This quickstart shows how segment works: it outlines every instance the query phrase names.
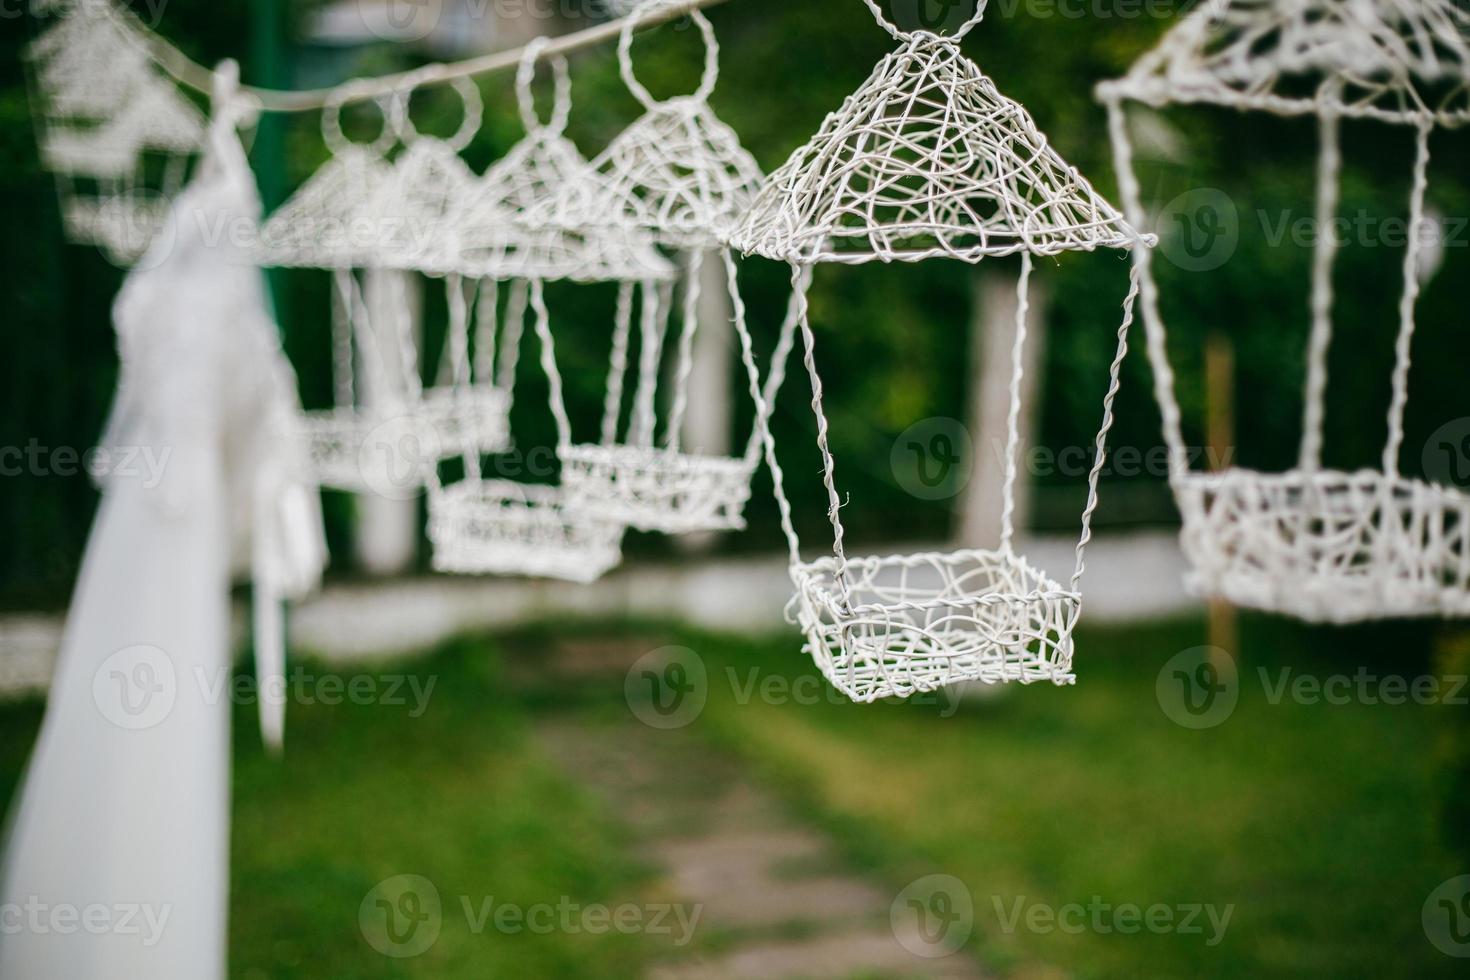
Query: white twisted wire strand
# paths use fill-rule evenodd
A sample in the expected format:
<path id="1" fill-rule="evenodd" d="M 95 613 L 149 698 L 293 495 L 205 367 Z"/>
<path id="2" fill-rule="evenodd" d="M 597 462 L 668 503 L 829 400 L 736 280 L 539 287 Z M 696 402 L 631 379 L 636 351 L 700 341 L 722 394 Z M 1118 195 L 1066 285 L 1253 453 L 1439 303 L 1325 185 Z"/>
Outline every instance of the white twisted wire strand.
<path id="1" fill-rule="evenodd" d="M 800 301 L 798 292 L 804 295 L 809 290 L 812 274 L 811 267 L 804 267 L 801 281 L 792 283 L 800 289 L 793 289 L 778 337 L 763 390 L 763 397 L 756 405 L 756 422 L 746 449 L 745 464 L 753 472 L 760 457 L 765 436 L 762 430 L 769 428 L 769 417 L 785 380 L 788 364 L 795 344 Z M 732 292 L 738 317 L 743 316 L 745 307 L 743 300 L 738 296 L 738 279 Z M 721 251 L 728 265 L 734 266 L 733 255 L 726 249 Z M 766 407 L 763 413 L 760 407 L 762 401 Z"/>
<path id="2" fill-rule="evenodd" d="M 919 32 L 906 32 L 890 21 L 877 0 L 864 0 L 881 27 L 897 40 L 904 41 L 911 39 Z M 957 42 L 981 22 L 986 11 L 988 0 L 973 0 L 975 10 L 971 17 L 957 27 L 948 37 Z"/>
<path id="3" fill-rule="evenodd" d="M 455 274 L 445 277 L 448 317 L 444 343 L 442 344 L 433 383 L 435 387 L 469 387 L 471 376 L 469 329 L 470 313 L 473 298 L 467 291 L 473 286 L 461 276 Z"/>
<path id="4" fill-rule="evenodd" d="M 1176 393 L 1176 378 L 1167 353 L 1167 331 L 1160 312 L 1159 291 L 1153 273 L 1153 252 L 1150 248 L 1136 247 L 1132 250 L 1132 259 L 1140 280 L 1140 303 L 1146 334 L 1146 350 L 1153 378 L 1155 399 L 1161 413 L 1163 435 L 1169 454 L 1170 483 L 1178 487 L 1189 474 L 1188 452 L 1183 435 L 1182 412 Z M 1142 227 L 1146 219 L 1141 188 L 1134 166 L 1132 145 L 1128 135 L 1126 113 L 1121 97 L 1111 96 L 1106 100 L 1110 136 L 1121 199 L 1127 219 L 1135 227 Z"/>
<path id="5" fill-rule="evenodd" d="M 1033 268 L 1030 254 L 1022 253 L 1022 266 L 1017 285 L 1017 306 L 1014 322 L 1014 335 L 1007 424 L 1007 440 L 1003 489 L 1001 550 L 1012 551 L 1015 533 L 1014 520 L 1016 508 L 1016 486 L 1018 479 L 1018 457 L 1021 451 L 1019 425 L 1024 374 L 1024 354 L 1028 331 L 1030 300 L 1029 286 Z"/>
<path id="6" fill-rule="evenodd" d="M 1417 128 L 1409 214 L 1409 235 L 1403 263 L 1404 285 L 1399 308 L 1399 328 L 1396 341 L 1387 441 L 1383 456 L 1382 468 L 1386 474 L 1396 476 L 1399 472 L 1399 458 L 1404 438 L 1404 419 L 1409 395 L 1408 388 L 1413 339 L 1416 327 L 1416 308 L 1421 289 L 1419 269 L 1425 230 L 1425 206 L 1430 158 L 1429 142 L 1432 126 L 1426 123 Z"/>
<path id="7" fill-rule="evenodd" d="M 1087 501 L 1084 508 L 1081 534 L 1076 550 L 1075 568 L 1070 584 L 1070 591 L 1080 594 L 1080 583 L 1086 569 L 1085 550 L 1093 537 L 1092 525 L 1094 516 L 1099 505 L 1099 482 L 1107 455 L 1107 439 L 1115 423 L 1114 408 L 1117 395 L 1121 388 L 1121 371 L 1128 352 L 1128 337 L 1135 318 L 1135 310 L 1141 287 L 1141 273 L 1136 265 L 1130 270 L 1130 289 L 1124 301 L 1124 314 L 1118 330 L 1118 345 L 1109 372 L 1109 385 L 1105 395 L 1103 420 L 1096 438 L 1094 462 L 1088 476 Z"/>
<path id="8" fill-rule="evenodd" d="M 1432 122 L 1452 128 L 1470 120 L 1470 12 L 1454 0 L 1223 0 L 1197 6 L 1119 81 L 1106 83 L 1102 91 L 1157 106 L 1172 104 L 1212 104 L 1288 116 L 1318 114 L 1326 104 L 1340 100 L 1342 116 L 1398 123 Z"/>
<path id="9" fill-rule="evenodd" d="M 496 385 L 513 397 L 521 350 L 525 319 L 529 303 L 530 280 L 517 279 L 510 285 L 506 308 L 506 313 L 501 342 L 499 346 L 500 356 L 496 366 Z"/>
<path id="10" fill-rule="evenodd" d="M 1338 208 L 1342 164 L 1339 121 L 1335 108 L 1327 108 L 1320 117 L 1321 145 L 1319 159 L 1316 212 L 1317 239 L 1313 262 L 1311 298 L 1312 323 L 1308 346 L 1303 433 L 1299 466 L 1309 472 L 1319 469 L 1321 465 L 1328 371 L 1327 360 L 1333 329 L 1334 290 L 1333 283 L 1334 261 L 1339 248 L 1334 220 Z"/>
<path id="11" fill-rule="evenodd" d="M 633 302 L 636 283 L 624 282 L 619 284 L 615 313 L 609 373 L 605 390 L 603 418 L 600 433 L 602 446 L 613 445 L 617 439 L 624 388 L 626 379 L 633 310 Z"/>
<path id="12" fill-rule="evenodd" d="M 640 329 L 639 371 L 629 442 L 633 447 L 652 448 L 656 422 L 655 399 L 664 340 L 667 332 L 672 296 L 668 289 L 661 285 L 651 292 L 645 290 Z"/>
<path id="13" fill-rule="evenodd" d="M 726 268 L 728 287 L 733 300 L 732 309 L 750 393 L 756 410 L 755 431 L 751 446 L 757 451 L 763 451 L 772 478 L 774 495 L 778 505 L 780 524 L 788 545 L 790 565 L 794 568 L 800 563 L 800 542 L 794 527 L 791 505 L 784 489 L 784 473 L 777 457 L 774 438 L 769 423 L 786 362 L 794 345 L 795 327 L 799 313 L 799 297 L 805 296 L 810 283 L 810 268 L 803 268 L 794 272 L 792 283 L 792 303 L 768 371 L 766 386 L 762 387 L 759 368 L 755 359 L 753 340 L 749 332 L 746 305 L 738 287 L 738 269 L 733 256 L 728 250 L 722 250 L 721 254 Z"/>
<path id="14" fill-rule="evenodd" d="M 676 453 L 680 448 L 683 424 L 689 401 L 689 385 L 694 366 L 694 339 L 697 331 L 702 274 L 706 253 L 697 250 L 688 254 L 684 287 L 683 320 L 677 351 L 672 403 L 666 424 L 665 446 Z"/>
<path id="15" fill-rule="evenodd" d="M 638 101 L 647 109 L 655 109 L 659 104 L 637 79 L 632 57 L 632 44 L 636 30 L 651 17 L 677 6 L 669 0 L 645 0 L 635 7 L 625 21 L 619 38 L 618 53 L 620 73 L 625 84 Z M 718 80 L 720 64 L 720 48 L 711 24 L 702 12 L 695 10 L 690 13 L 691 20 L 699 31 L 705 47 L 705 62 L 702 76 L 698 89 L 688 99 L 695 102 L 705 102 L 712 94 Z"/>
<path id="16" fill-rule="evenodd" d="M 572 439 L 570 419 L 565 405 L 563 381 L 556 362 L 553 338 L 550 329 L 550 319 L 544 296 L 544 286 L 540 280 L 530 280 L 530 302 L 534 317 L 534 328 L 540 343 L 542 368 L 548 380 L 550 391 L 550 403 L 556 426 L 559 448 L 570 447 Z"/>
<path id="17" fill-rule="evenodd" d="M 333 271 L 334 294 L 347 318 L 351 348 L 346 352 L 348 363 L 336 369 L 355 379 L 354 355 L 359 355 L 367 372 L 367 392 L 369 403 L 360 407 L 343 388 L 333 393 L 339 398 L 350 397 L 329 410 L 303 412 L 300 424 L 318 482 L 324 487 L 354 493 L 368 493 L 381 486 L 398 484 L 383 474 L 388 462 L 363 450 L 376 427 L 402 413 L 409 402 L 408 382 L 401 374 L 388 371 L 389 360 L 382 346 L 385 340 L 402 339 L 381 337 L 375 326 L 357 274 L 346 268 Z M 433 466 L 430 460 L 410 459 L 415 479 L 429 480 Z M 434 413 L 425 408 L 421 413 L 429 424 L 434 424 Z"/>
<path id="18" fill-rule="evenodd" d="M 824 386 L 815 362 L 815 338 L 809 322 L 809 300 L 804 289 L 798 302 L 797 322 L 803 342 L 803 364 L 807 371 L 812 391 L 811 406 L 817 422 L 816 441 L 822 458 L 823 482 L 828 498 L 828 517 L 834 533 L 833 553 L 835 560 L 832 571 L 841 609 L 852 605 L 846 579 L 847 558 L 844 547 L 845 531 L 839 515 L 843 502 L 836 485 L 835 460 L 829 445 L 830 424 L 824 410 Z M 792 263 L 793 284 L 801 278 L 801 266 Z"/>

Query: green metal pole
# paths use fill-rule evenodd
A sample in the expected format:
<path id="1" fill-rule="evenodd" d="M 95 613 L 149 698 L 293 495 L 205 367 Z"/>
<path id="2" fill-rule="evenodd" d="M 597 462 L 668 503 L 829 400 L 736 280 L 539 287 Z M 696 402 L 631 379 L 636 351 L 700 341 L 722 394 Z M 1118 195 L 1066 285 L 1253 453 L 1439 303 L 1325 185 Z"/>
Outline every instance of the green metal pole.
<path id="1" fill-rule="evenodd" d="M 280 90 L 289 86 L 285 33 L 284 0 L 251 0 L 251 17 L 250 72 L 256 85 Z M 265 206 L 268 211 L 282 203 L 285 197 L 286 183 L 284 160 L 284 117 L 275 113 L 264 113 L 255 140 L 256 169 Z"/>

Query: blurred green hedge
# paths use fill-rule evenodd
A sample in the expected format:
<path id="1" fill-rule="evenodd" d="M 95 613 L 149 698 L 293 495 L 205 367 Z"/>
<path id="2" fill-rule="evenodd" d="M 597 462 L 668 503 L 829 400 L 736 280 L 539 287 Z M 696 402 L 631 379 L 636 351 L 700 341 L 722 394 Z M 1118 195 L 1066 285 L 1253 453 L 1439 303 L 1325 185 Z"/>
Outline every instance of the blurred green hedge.
<path id="1" fill-rule="evenodd" d="M 1205 331 L 1225 330 L 1237 345 L 1238 462 L 1263 468 L 1290 465 L 1299 435 L 1310 251 L 1271 239 L 1280 221 L 1311 215 L 1316 139 L 1312 123 L 1190 109 L 1167 114 L 1184 162 L 1144 166 L 1144 191 L 1154 207 L 1194 188 L 1219 188 L 1233 199 L 1243 219 L 1239 252 L 1221 268 L 1205 274 L 1158 263 L 1190 443 L 1202 443 L 1201 355 Z M 893 441 L 912 423 L 930 416 L 964 417 L 972 269 L 943 261 L 902 268 L 822 269 L 815 278 L 813 313 L 852 537 L 868 541 L 938 538 L 950 528 L 953 503 L 916 501 L 898 486 L 888 464 Z M 39 171 L 19 49 L 38 27 L 29 17 L 0 20 L 0 141 L 11 164 L 0 173 L 0 194 L 8 219 L 0 243 L 11 353 L 0 359 L 0 446 L 88 446 L 100 431 L 117 369 L 107 309 L 121 276 L 91 249 L 63 243 L 50 178 Z M 714 105 L 768 170 L 780 164 L 861 81 L 891 44 L 857 0 L 735 0 L 711 11 L 725 54 Z M 1138 5 L 1119 0 L 1086 19 L 1056 15 L 1057 5 L 997 6 L 964 44 L 1005 92 L 1025 104 L 1057 147 L 1109 197 L 1116 195 L 1103 112 L 1091 98 L 1094 83 L 1120 74 L 1173 20 L 1122 14 Z M 1343 466 L 1374 465 L 1382 442 L 1402 250 L 1353 243 L 1339 257 L 1337 339 L 1332 349 L 1327 462 Z M 1114 254 L 1041 263 L 1054 298 L 1047 340 L 1039 440 L 1055 450 L 1092 444 L 1128 266 Z M 0 511 L 7 547 L 0 549 L 0 604 L 63 602 L 84 542 L 96 494 L 85 480 L 30 476 L 0 478 Z M 1446 268 L 1423 297 L 1404 465 L 1413 474 L 1429 432 L 1461 414 L 1462 306 L 1450 296 L 1463 271 L 1466 232 L 1460 228 Z M 606 360 L 611 289 L 583 288 L 550 292 L 571 402 L 585 425 L 596 413 Z M 1407 209 L 1410 134 L 1366 124 L 1347 128 L 1343 212 L 1402 218 Z M 276 277 L 281 321 L 307 404 L 323 404 L 329 396 L 326 290 L 322 276 L 302 273 Z M 590 156 L 638 114 L 607 48 L 575 57 L 572 136 Z M 204 63 L 247 52 L 251 18 L 246 0 L 174 0 L 164 5 L 159 30 Z M 802 529 L 818 540 L 826 525 L 810 414 L 799 373 L 783 394 L 775 423 Z M 667 28 L 638 46 L 640 76 L 656 94 L 691 89 L 701 55 L 692 35 Z M 1140 331 L 1126 369 L 1114 444 L 1146 451 L 1161 441 Z M 1100 521 L 1113 524 L 1168 523 L 1173 515 L 1156 476 L 1110 477 Z M 508 74 L 483 80 L 487 121 L 467 157 L 480 170 L 521 136 Z M 1431 201 L 1446 216 L 1470 215 L 1463 137 L 1436 137 Z M 752 260 L 744 278 L 759 343 L 769 350 L 788 286 L 784 270 Z M 1072 529 L 1082 502 L 1082 481 L 1074 476 L 1039 478 L 1036 525 Z M 314 115 L 286 120 L 287 180 L 301 182 L 325 156 Z M 367 73 L 408 66 L 420 56 L 387 45 L 336 54 L 333 70 Z M 762 476 L 751 509 L 751 531 L 726 543 L 729 548 L 776 548 L 775 511 Z M 521 442 L 549 441 L 549 420 L 533 409 L 544 386 L 533 358 L 524 358 Z M 329 500 L 333 545 L 346 555 L 350 500 Z M 430 287 L 427 355 L 432 360 L 442 340 L 442 313 Z M 457 113 L 452 99 L 429 99 L 423 113 Z M 639 540 L 634 549 L 657 550 L 664 542 Z"/>

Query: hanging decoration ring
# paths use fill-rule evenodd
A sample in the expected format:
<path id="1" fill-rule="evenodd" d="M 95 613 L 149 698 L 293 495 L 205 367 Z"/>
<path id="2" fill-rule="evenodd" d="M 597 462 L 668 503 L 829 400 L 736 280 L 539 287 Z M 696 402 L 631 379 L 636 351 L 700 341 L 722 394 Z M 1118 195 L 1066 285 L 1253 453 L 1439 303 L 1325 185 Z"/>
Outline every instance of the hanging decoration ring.
<path id="1" fill-rule="evenodd" d="M 631 50 L 635 31 L 645 18 L 659 9 L 668 0 L 653 0 L 643 4 L 626 18 L 619 42 L 619 59 L 622 78 L 631 92 L 647 109 L 652 110 L 660 104 L 638 80 L 635 75 Z M 691 10 L 690 19 L 699 28 L 706 47 L 705 64 L 699 88 L 688 99 L 701 102 L 708 100 L 716 85 L 719 73 L 719 46 L 712 25 L 700 10 Z"/>
<path id="2" fill-rule="evenodd" d="M 477 86 L 469 77 L 457 77 L 446 82 L 461 98 L 463 106 L 463 120 L 458 131 L 442 140 L 455 152 L 460 152 L 468 146 L 480 128 L 483 118 L 483 99 Z M 401 141 L 406 144 L 420 137 L 410 118 L 409 104 L 413 91 L 425 82 L 412 78 L 404 88 L 394 94 L 392 105 L 393 127 Z"/>
<path id="3" fill-rule="evenodd" d="M 535 98 L 532 88 L 535 76 L 537 62 L 550 41 L 545 36 L 537 38 L 528 44 L 522 57 L 516 79 L 516 91 L 521 119 L 528 134 L 540 131 L 555 135 L 563 133 L 568 123 L 571 99 L 571 87 L 567 60 L 559 55 L 552 57 L 550 63 L 554 77 L 554 100 L 551 118 L 542 124 L 535 107 Z"/>
<path id="4" fill-rule="evenodd" d="M 943 36 L 955 42 L 959 41 L 983 20 L 988 0 L 973 0 L 976 9 L 970 18 L 949 34 L 943 35 L 926 29 L 911 31 L 902 30 L 886 15 L 877 0 L 864 0 L 881 26 L 894 38 L 901 41 L 909 41 L 920 35 Z M 907 0 L 915 4 L 929 2 L 929 0 Z"/>
<path id="5" fill-rule="evenodd" d="M 378 156 L 385 156 L 397 140 L 396 125 L 394 121 L 395 111 L 386 98 L 367 94 L 361 82 L 352 82 L 338 88 L 332 95 L 323 109 L 321 125 L 324 141 L 335 156 L 353 147 L 364 148 Z M 376 138 L 370 142 L 359 143 L 348 138 L 342 129 L 341 112 L 344 106 L 351 102 L 368 100 L 374 102 L 382 115 L 381 128 Z"/>

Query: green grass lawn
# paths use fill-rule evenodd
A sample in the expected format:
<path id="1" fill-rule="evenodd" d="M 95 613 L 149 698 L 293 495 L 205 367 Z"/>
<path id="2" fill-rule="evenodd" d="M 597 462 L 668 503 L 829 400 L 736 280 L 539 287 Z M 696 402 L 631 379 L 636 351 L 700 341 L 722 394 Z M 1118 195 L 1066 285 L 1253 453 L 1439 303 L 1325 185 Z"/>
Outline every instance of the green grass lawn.
<path id="1" fill-rule="evenodd" d="M 363 672 L 379 680 L 405 672 L 434 685 L 426 712 L 414 719 L 409 705 L 290 705 L 285 760 L 271 760 L 260 749 L 251 705 L 237 711 L 230 976 L 244 980 L 375 980 L 381 978 L 589 977 L 624 978 L 637 974 L 645 958 L 639 936 L 508 933 L 475 926 L 487 899 L 525 907 L 569 898 L 581 904 L 605 903 L 636 893 L 645 875 L 624 858 L 617 826 L 550 768 L 528 745 L 524 713 L 505 693 L 493 645 L 483 642 L 451 644 L 429 660 Z M 368 946 L 359 923 L 359 907 L 378 882 L 403 874 L 421 875 L 433 883 L 442 903 L 442 930 L 432 949 L 412 958 L 388 958 Z M 0 709 L 0 804 L 10 795 L 40 713 L 34 706 Z M 473 917 L 464 912 L 462 897 L 469 897 Z"/>
<path id="2" fill-rule="evenodd" d="M 1077 687 L 1012 690 L 995 699 L 854 709 L 828 700 L 803 707 L 712 697 L 705 719 L 721 741 L 747 755 L 850 843 L 853 855 L 897 883 L 934 870 L 955 875 L 969 886 L 976 908 L 978 953 L 998 973 L 1089 977 L 1462 977 L 1463 966 L 1432 948 L 1421 929 L 1421 907 L 1435 885 L 1464 871 L 1439 843 L 1434 745 L 1446 707 L 1269 703 L 1283 666 L 1325 677 L 1383 657 L 1342 649 L 1342 637 L 1258 624 L 1246 634 L 1238 708 L 1221 726 L 1196 732 L 1173 724 L 1159 707 L 1154 680 L 1169 656 L 1203 642 L 1202 629 L 1189 625 L 1087 632 L 1079 642 Z M 1222 940 L 1209 946 L 1205 935 L 1036 932 L 1013 926 L 1016 906 L 1094 904 L 1235 906 Z M 808 670 L 789 641 L 752 651 L 748 644 L 690 638 L 709 664 L 716 692 L 735 669 L 739 690 L 748 689 L 750 668 L 776 675 Z"/>
<path id="3" fill-rule="evenodd" d="M 421 718 L 404 706 L 292 705 L 285 762 L 271 761 L 260 750 L 249 705 L 237 713 L 231 976 L 275 980 L 306 978 L 630 977 L 659 952 L 640 936 L 476 932 L 459 896 L 518 904 L 614 902 L 649 893 L 650 870 L 632 863 L 620 823 L 542 759 L 527 735 L 538 712 L 624 711 L 622 676 L 589 676 L 571 686 L 533 681 L 548 644 L 560 636 L 654 636 L 695 649 L 709 672 L 709 702 L 691 730 L 740 760 L 841 841 L 848 861 L 894 891 L 921 874 L 948 872 L 968 884 L 978 919 L 970 950 L 995 974 L 1028 977 L 1428 977 L 1464 975 L 1425 940 L 1420 909 L 1434 885 L 1463 871 L 1439 843 L 1434 751 L 1445 707 L 1269 704 L 1256 671 L 1286 665 L 1320 674 L 1386 655 L 1322 648 L 1322 637 L 1271 625 L 1247 632 L 1239 707 L 1219 728 L 1193 732 L 1169 722 L 1154 697 L 1157 671 L 1173 653 L 1201 642 L 1199 626 L 1187 624 L 1088 633 L 1080 639 L 1076 688 L 1039 687 L 941 703 L 857 707 L 838 703 L 814 683 L 787 698 L 786 682 L 815 674 L 792 633 L 753 642 L 665 627 L 566 627 L 450 644 L 432 656 L 366 674 L 407 673 L 436 686 Z M 1227 930 L 1216 946 L 1205 935 L 1036 932 L 1002 927 L 1015 905 L 1093 903 L 1234 906 Z M 370 949 L 359 926 L 359 905 L 378 882 L 404 873 L 433 880 L 444 904 L 441 938 L 420 957 L 393 960 Z M 41 713 L 35 704 L 0 707 L 0 806 L 9 802 Z"/>

